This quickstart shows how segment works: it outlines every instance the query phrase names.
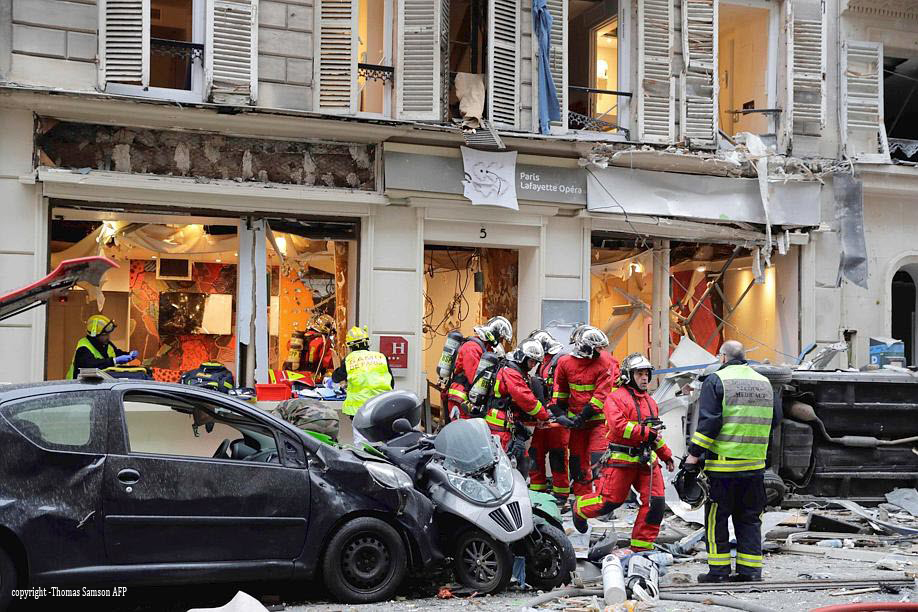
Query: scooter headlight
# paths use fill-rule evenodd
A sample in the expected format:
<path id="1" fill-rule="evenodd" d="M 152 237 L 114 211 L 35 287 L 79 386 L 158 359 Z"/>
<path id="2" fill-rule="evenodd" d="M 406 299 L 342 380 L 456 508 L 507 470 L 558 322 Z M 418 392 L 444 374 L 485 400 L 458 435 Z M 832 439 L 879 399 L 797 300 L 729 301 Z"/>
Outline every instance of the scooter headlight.
<path id="1" fill-rule="evenodd" d="M 366 468 L 376 483 L 383 487 L 393 489 L 409 489 L 413 487 L 413 483 L 410 477 L 402 470 L 394 466 L 382 463 L 372 462 L 365 462 Z"/>
<path id="2" fill-rule="evenodd" d="M 514 482 L 512 471 L 513 469 L 507 456 L 503 455 L 495 469 L 495 483 L 499 495 L 503 496 L 512 490 Z"/>
<path id="3" fill-rule="evenodd" d="M 476 479 L 472 478 L 467 478 L 448 471 L 447 475 L 449 483 L 468 497 L 473 500 L 481 502 L 488 502 L 496 499 L 494 492 L 490 490 L 482 483 Z"/>

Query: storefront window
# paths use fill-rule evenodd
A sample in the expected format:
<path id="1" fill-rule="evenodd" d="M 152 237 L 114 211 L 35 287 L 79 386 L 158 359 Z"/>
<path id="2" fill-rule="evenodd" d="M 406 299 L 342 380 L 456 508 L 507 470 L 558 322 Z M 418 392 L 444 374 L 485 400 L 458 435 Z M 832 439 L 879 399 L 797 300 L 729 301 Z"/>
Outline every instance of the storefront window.
<path id="1" fill-rule="evenodd" d="M 99 297 L 93 291 L 73 290 L 64 299 L 48 304 L 48 343 L 46 370 L 48 379 L 64 378 L 70 366 L 78 341 L 87 335 L 86 322 L 93 315 L 102 313 L 116 324 L 110 342 L 123 351 L 138 350 L 139 358 L 130 365 L 144 365 L 156 380 L 178 382 L 183 372 L 197 368 L 204 362 L 219 362 L 235 374 L 236 360 L 235 320 L 238 247 L 237 228 L 233 220 L 219 220 L 212 224 L 174 222 L 164 215 L 162 223 L 119 221 L 95 221 L 57 215 L 51 226 L 51 268 L 62 260 L 92 255 L 103 255 L 119 263 L 119 268 L 106 274 Z"/>

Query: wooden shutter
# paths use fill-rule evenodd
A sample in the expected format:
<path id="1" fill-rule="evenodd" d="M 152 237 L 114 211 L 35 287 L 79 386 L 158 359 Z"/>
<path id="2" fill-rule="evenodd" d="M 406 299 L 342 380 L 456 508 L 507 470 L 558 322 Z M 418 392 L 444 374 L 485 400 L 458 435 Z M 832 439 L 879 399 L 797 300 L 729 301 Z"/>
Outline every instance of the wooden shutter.
<path id="1" fill-rule="evenodd" d="M 549 64 L 549 69 L 552 76 L 561 110 L 561 121 L 552 123 L 561 126 L 563 130 L 567 130 L 569 101 L 567 52 L 568 44 L 568 0 L 547 0 L 546 5 L 553 19 L 552 28 L 550 35 Z M 533 44 L 537 45 L 536 37 L 533 37 Z"/>
<path id="2" fill-rule="evenodd" d="M 214 102 L 254 103 L 257 93 L 257 0 L 207 0 L 205 60 L 205 95 Z"/>
<path id="3" fill-rule="evenodd" d="M 811 5 L 806 5 L 795 8 L 792 23 L 792 31 L 788 37 L 791 42 L 788 46 L 787 52 L 791 55 L 789 80 L 792 85 L 792 101 L 791 112 L 793 133 L 800 134 L 819 135 L 825 125 L 826 75 L 826 34 L 825 10 L 823 2 Z"/>
<path id="4" fill-rule="evenodd" d="M 487 89 L 488 105 L 488 119 L 498 128 L 519 129 L 520 52 L 520 0 L 491 0 L 488 4 L 488 85 Z"/>
<path id="5" fill-rule="evenodd" d="M 397 33 L 398 39 L 395 83 L 397 88 L 397 112 L 400 119 L 437 121 L 443 119 L 443 100 L 448 101 L 449 74 L 447 69 L 444 75 L 444 42 L 446 46 L 445 52 L 448 58 L 448 21 L 449 15 L 448 0 L 399 0 Z"/>
<path id="6" fill-rule="evenodd" d="M 841 115 L 843 126 L 841 130 L 845 153 L 854 160 L 865 162 L 888 163 L 890 159 L 883 115 L 883 46 L 879 43 L 856 41 L 845 41 L 842 50 L 842 78 Z"/>
<path id="7" fill-rule="evenodd" d="M 314 110 L 327 113 L 344 114 L 353 114 L 357 112 L 358 74 L 357 61 L 358 39 L 358 0 L 315 0 L 316 30 L 314 35 L 316 39 L 314 93 Z"/>
<path id="8" fill-rule="evenodd" d="M 674 19 L 672 0 L 638 0 L 638 86 L 637 90 L 638 116 L 638 139 L 643 142 L 658 143 L 669 143 L 674 141 L 675 133 L 673 59 L 673 41 Z"/>
<path id="9" fill-rule="evenodd" d="M 99 0 L 99 76 L 100 86 L 103 90 L 107 83 L 121 83 L 139 85 L 147 88 L 149 84 L 150 60 L 150 0 Z"/>
<path id="10" fill-rule="evenodd" d="M 718 66 L 718 0 L 684 0 L 682 7 L 682 46 L 684 58 L 680 112 L 680 121 L 683 137 L 696 146 L 715 147 L 718 139 L 719 91 Z"/>

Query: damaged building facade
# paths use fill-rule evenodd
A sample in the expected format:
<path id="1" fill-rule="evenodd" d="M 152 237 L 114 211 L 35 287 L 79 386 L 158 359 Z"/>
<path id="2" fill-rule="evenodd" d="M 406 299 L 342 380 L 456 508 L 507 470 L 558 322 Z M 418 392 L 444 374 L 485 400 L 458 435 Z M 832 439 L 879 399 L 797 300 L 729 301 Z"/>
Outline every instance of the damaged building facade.
<path id="1" fill-rule="evenodd" d="M 791 363 L 808 344 L 847 341 L 851 365 L 866 364 L 869 337 L 904 335 L 912 363 L 918 253 L 910 244 L 918 180 L 915 124 L 918 11 L 906 0 L 547 0 L 283 0 L 0 0 L 0 197 L 7 212 L 0 262 L 0 287 L 23 286 L 63 258 L 103 252 L 121 265 L 102 288 L 102 310 L 116 321 L 115 344 L 134 349 L 163 381 L 208 360 L 224 363 L 242 383 L 265 382 L 284 365 L 291 337 L 317 312 L 333 315 L 339 328 L 367 324 L 375 345 L 398 353 L 397 385 L 427 396 L 444 335 L 453 327 L 469 332 L 479 318 L 503 313 L 524 333 L 544 325 L 560 332 L 585 319 L 608 330 L 617 357 L 644 350 L 662 367 L 681 335 L 711 349 L 727 338 L 742 340 L 755 359 Z M 0 342 L 19 359 L 5 363 L 0 379 L 13 382 L 62 376 L 84 319 L 100 307 L 79 297 L 37 309 L 0 326 Z"/>

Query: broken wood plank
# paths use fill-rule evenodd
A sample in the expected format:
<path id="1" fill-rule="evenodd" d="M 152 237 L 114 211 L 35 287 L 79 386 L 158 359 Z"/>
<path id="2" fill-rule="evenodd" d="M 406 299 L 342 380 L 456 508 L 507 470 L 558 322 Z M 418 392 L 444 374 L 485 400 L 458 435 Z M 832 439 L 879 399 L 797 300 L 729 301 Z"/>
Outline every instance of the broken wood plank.
<path id="1" fill-rule="evenodd" d="M 812 545 L 798 544 L 785 544 L 781 546 L 781 551 L 793 554 L 816 556 L 838 559 L 857 561 L 874 562 L 883 559 L 891 559 L 907 563 L 918 563 L 918 555 L 910 555 L 852 549 L 843 549 L 825 548 Z"/>

